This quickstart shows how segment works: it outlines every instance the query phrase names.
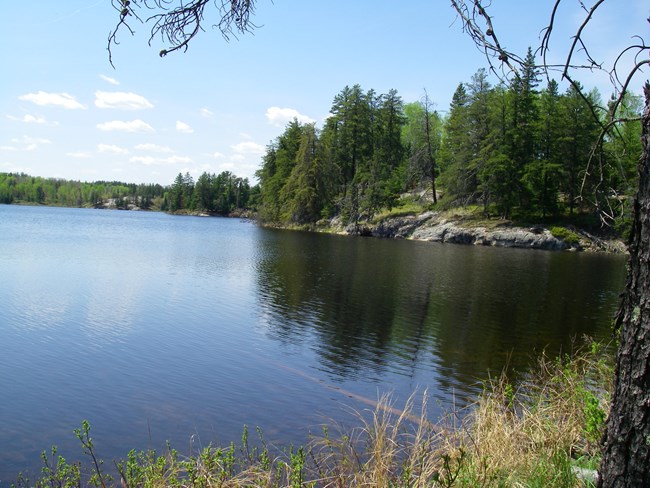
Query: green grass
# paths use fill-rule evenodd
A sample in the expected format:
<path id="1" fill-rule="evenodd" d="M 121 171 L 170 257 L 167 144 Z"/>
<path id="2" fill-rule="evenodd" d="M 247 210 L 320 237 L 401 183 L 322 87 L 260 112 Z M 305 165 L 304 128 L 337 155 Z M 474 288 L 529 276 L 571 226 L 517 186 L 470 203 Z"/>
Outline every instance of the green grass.
<path id="1" fill-rule="evenodd" d="M 568 244 L 573 245 L 579 244 L 580 240 L 580 236 L 573 231 L 565 227 L 557 226 L 552 226 L 549 230 L 554 237 L 563 241 Z"/>
<path id="2" fill-rule="evenodd" d="M 114 466 L 115 477 L 109 476 L 102 461 L 97 460 L 88 422 L 75 432 L 86 456 L 85 464 L 68 463 L 53 447 L 49 454 L 44 452 L 41 476 L 33 482 L 21 474 L 14 485 L 18 488 L 61 488 L 91 486 L 100 488 L 179 487 L 204 488 L 229 487 L 392 487 L 579 487 L 592 485 L 575 474 L 574 467 L 593 469 L 599 461 L 598 441 L 601 437 L 613 378 L 612 361 L 605 348 L 593 343 L 574 355 L 552 359 L 541 357 L 537 368 L 515 384 L 504 376 L 486 382 L 483 392 L 465 412 L 453 412 L 434 424 L 427 416 L 427 395 L 410 399 L 404 409 L 398 410 L 388 396 L 381 398 L 373 410 L 358 413 L 358 427 L 333 434 L 328 427 L 304 447 L 268 448 L 260 430 L 254 443 L 249 442 L 249 431 L 245 427 L 240 444 L 223 447 L 208 446 L 197 452 L 182 455 L 170 446 L 161 454 L 155 451 L 131 452 Z"/>
<path id="3" fill-rule="evenodd" d="M 403 201 L 398 205 L 390 209 L 385 209 L 376 214 L 372 220 L 373 223 L 377 223 L 388 219 L 421 214 L 428 210 L 428 206 L 411 201 Z"/>

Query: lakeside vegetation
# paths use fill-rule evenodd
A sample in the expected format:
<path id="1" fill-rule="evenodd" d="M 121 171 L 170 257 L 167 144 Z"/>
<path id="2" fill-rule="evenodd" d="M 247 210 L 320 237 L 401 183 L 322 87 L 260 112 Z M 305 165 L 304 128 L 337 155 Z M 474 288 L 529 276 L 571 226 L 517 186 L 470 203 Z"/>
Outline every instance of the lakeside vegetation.
<path id="1" fill-rule="evenodd" d="M 542 487 L 571 487 L 594 486 L 595 470 L 599 462 L 600 442 L 609 405 L 613 375 L 611 351 L 598 343 L 590 343 L 579 351 L 553 359 L 541 356 L 538 367 L 516 379 L 503 375 L 488 382 L 475 403 L 464 412 L 451 412 L 448 417 L 434 424 L 427 416 L 427 395 L 410 398 L 403 409 L 398 409 L 388 395 L 378 400 L 375 410 L 358 412 L 358 425 L 350 430 L 335 432 L 326 427 L 305 446 L 268 446 L 260 430 L 252 442 L 245 426 L 239 447 L 233 443 L 224 447 L 208 446 L 198 452 L 181 453 L 169 445 L 163 452 L 131 450 L 126 457 L 107 468 L 99 458 L 99 449 L 90 435 L 90 425 L 86 421 L 75 433 L 86 457 L 84 462 L 69 462 L 54 448 L 42 454 L 42 475 L 35 480 L 21 474 L 13 487 L 57 488 L 81 486 L 109 487 L 120 486 L 125 488 L 183 486 L 201 488 L 226 487 L 345 487 L 362 486 L 385 487 L 502 487 L 519 486 Z"/>
<path id="2" fill-rule="evenodd" d="M 164 187 L 158 184 L 134 184 L 115 181 L 111 182 L 97 181 L 92 183 L 54 178 L 47 178 L 19 173 L 0 173 L 0 203 L 7 204 L 17 203 L 54 206 L 79 207 L 93 207 L 106 205 L 111 201 L 116 208 L 125 208 L 128 203 L 134 204 L 143 209 L 150 209 L 159 205 L 165 191 Z"/>
<path id="3" fill-rule="evenodd" d="M 255 194 L 255 188 L 251 189 L 247 179 L 238 177 L 227 171 L 218 175 L 203 173 L 195 182 L 189 173 L 178 175 L 172 185 L 164 186 L 157 184 L 134 184 L 115 181 L 111 182 L 99 181 L 90 183 L 56 178 L 47 178 L 32 176 L 22 173 L 0 173 L 0 203 L 7 204 L 15 203 L 54 206 L 129 209 L 136 207 L 143 210 L 154 210 L 174 212 L 186 210 L 226 214 L 236 209 L 249 209 Z"/>
<path id="4" fill-rule="evenodd" d="M 524 70 L 507 85 L 492 86 L 484 69 L 478 70 L 469 83 L 459 83 L 447 113 L 443 116 L 437 111 L 426 93 L 421 101 L 405 104 L 394 89 L 382 95 L 372 90 L 365 91 L 358 85 L 345 87 L 334 99 L 330 113 L 322 129 L 293 120 L 268 148 L 257 176 L 260 184 L 259 215 L 263 221 L 285 225 L 325 225 L 329 219 L 339 216 L 344 225 L 370 221 L 378 214 L 403 203 L 402 195 L 410 193 L 413 198 L 441 208 L 481 206 L 485 218 L 559 219 L 590 215 L 598 223 L 623 229 L 630 210 L 628 202 L 637 185 L 636 167 L 641 149 L 639 137 L 641 100 L 629 95 L 617 111 L 620 122 L 609 127 L 602 138 L 598 138 L 610 109 L 597 91 L 590 92 L 586 100 L 574 86 L 560 94 L 557 82 L 551 79 L 543 89 L 530 50 Z"/>

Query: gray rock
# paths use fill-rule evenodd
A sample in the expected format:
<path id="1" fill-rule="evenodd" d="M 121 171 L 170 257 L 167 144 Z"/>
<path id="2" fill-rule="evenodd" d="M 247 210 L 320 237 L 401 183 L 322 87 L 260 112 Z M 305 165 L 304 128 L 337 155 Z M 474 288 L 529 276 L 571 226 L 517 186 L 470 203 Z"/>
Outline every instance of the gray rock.
<path id="1" fill-rule="evenodd" d="M 528 228 L 509 228 L 487 229 L 483 227 L 470 228 L 461 226 L 456 222 L 437 219 L 437 213 L 429 212 L 418 216 L 399 217 L 384 221 L 369 230 L 370 235 L 377 237 L 394 238 L 407 238 L 432 242 L 480 245 L 499 247 L 511 247 L 554 250 L 561 250 L 571 248 L 566 243 L 554 237 L 548 230 L 541 227 Z M 358 230 L 353 234 L 360 235 Z"/>
<path id="2" fill-rule="evenodd" d="M 346 234 L 352 235 L 419 240 L 433 242 L 500 247 L 510 247 L 549 250 L 588 250 L 612 252 L 625 252 L 624 245 L 615 241 L 603 241 L 582 231 L 575 230 L 581 237 L 580 244 L 571 245 L 553 236 L 549 230 L 541 226 L 526 227 L 512 227 L 504 226 L 495 228 L 475 227 L 464 227 L 460 222 L 444 220 L 438 212 L 430 211 L 419 215 L 404 216 L 387 219 L 377 224 L 364 223 L 347 225 L 343 230 L 340 222 L 331 221 L 332 227 L 338 226 Z"/>

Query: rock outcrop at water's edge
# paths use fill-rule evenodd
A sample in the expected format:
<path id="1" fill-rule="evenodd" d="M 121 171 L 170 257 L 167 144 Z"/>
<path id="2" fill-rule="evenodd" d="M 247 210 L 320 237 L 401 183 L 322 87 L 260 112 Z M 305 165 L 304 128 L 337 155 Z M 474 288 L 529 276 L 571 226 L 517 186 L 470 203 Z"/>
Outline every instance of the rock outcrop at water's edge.
<path id="1" fill-rule="evenodd" d="M 626 252 L 624 244 L 619 241 L 604 240 L 578 229 L 572 229 L 579 238 L 577 242 L 568 242 L 553 235 L 549 229 L 540 226 L 528 227 L 517 227 L 505 223 L 491 227 L 464 225 L 460 222 L 444 218 L 437 212 L 430 211 L 419 215 L 388 218 L 376 224 L 349 225 L 341 232 L 350 235 L 370 236 L 385 238 L 398 238 L 434 242 L 534 249 L 615 252 Z"/>

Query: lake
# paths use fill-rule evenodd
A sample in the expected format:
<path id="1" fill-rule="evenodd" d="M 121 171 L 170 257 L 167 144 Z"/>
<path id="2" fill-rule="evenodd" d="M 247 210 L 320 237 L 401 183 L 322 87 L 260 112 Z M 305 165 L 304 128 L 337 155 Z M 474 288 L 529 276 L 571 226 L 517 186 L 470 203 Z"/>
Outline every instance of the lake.
<path id="1" fill-rule="evenodd" d="M 77 459 L 82 451 L 72 432 L 87 418 L 99 456 L 108 461 L 125 457 L 130 449 L 162 448 L 167 440 L 184 455 L 211 443 L 221 445 L 239 441 L 244 425 L 261 428 L 268 443 L 276 446 L 305 443 L 310 432 L 318 434 L 323 424 L 355 425 L 354 410 L 370 409 L 381 394 L 391 392 L 398 408 L 412 392 L 429 390 L 431 418 L 467 403 L 481 388 L 481 382 L 507 368 L 523 372 L 544 349 L 551 355 L 570 351 L 577 336 L 607 339 L 625 277 L 624 256 L 508 249 L 326 235 L 267 229 L 239 219 L 183 217 L 154 213 L 0 205 L 0 483 L 6 487 L 22 469 L 38 475 L 40 452 L 56 445 L 66 459 Z"/>

